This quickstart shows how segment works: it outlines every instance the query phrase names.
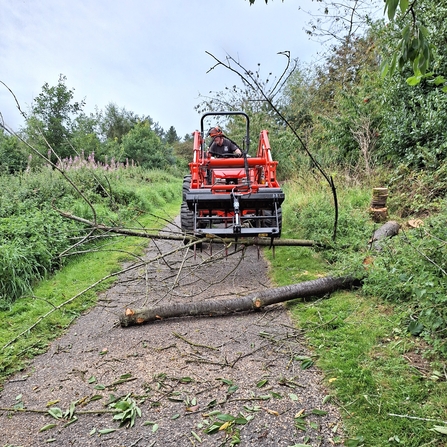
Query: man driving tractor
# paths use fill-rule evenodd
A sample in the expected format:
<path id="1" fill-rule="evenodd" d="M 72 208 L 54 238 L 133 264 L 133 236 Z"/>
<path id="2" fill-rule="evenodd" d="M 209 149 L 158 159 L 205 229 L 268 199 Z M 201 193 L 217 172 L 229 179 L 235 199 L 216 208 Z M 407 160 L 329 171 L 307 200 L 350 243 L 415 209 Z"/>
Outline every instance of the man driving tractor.
<path id="1" fill-rule="evenodd" d="M 229 157 L 239 157 L 243 154 L 241 150 L 236 143 L 225 137 L 220 127 L 216 125 L 209 130 L 208 134 L 213 140 L 208 149 L 209 153 L 214 157 L 218 158 Z"/>

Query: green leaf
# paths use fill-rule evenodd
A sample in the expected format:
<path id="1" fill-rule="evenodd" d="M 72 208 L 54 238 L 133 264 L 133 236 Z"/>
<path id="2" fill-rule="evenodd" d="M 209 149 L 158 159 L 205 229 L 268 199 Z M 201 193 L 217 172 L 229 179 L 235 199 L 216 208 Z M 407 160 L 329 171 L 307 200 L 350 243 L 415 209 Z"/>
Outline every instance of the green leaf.
<path id="1" fill-rule="evenodd" d="M 447 435 L 447 426 L 441 426 L 435 425 L 432 430 L 442 434 Z"/>
<path id="2" fill-rule="evenodd" d="M 68 419 L 72 419 L 73 416 L 75 412 L 76 404 L 77 403 L 76 401 L 72 401 L 70 404 L 69 409 L 66 411 L 65 416 L 66 417 L 68 417 Z"/>
<path id="3" fill-rule="evenodd" d="M 202 441 L 202 439 L 193 431 L 191 431 L 191 433 L 197 441 L 201 443 Z"/>
<path id="4" fill-rule="evenodd" d="M 317 415 L 322 416 L 327 415 L 327 411 L 317 409 L 313 409 L 311 413 L 315 415 Z"/>
<path id="5" fill-rule="evenodd" d="M 307 358 L 303 360 L 301 364 L 301 369 L 303 370 L 308 369 L 312 367 L 314 363 L 312 359 L 311 358 Z"/>
<path id="6" fill-rule="evenodd" d="M 48 410 L 48 412 L 49 414 L 56 419 L 60 419 L 63 417 L 63 413 L 61 409 L 57 407 L 53 407 Z"/>
<path id="7" fill-rule="evenodd" d="M 256 386 L 259 388 L 261 388 L 265 386 L 268 383 L 268 379 L 263 379 L 258 382 L 257 382 Z"/>
<path id="8" fill-rule="evenodd" d="M 232 394 L 238 390 L 239 386 L 237 385 L 232 385 L 228 388 L 227 393 L 228 394 Z"/>
<path id="9" fill-rule="evenodd" d="M 407 84 L 411 86 L 415 86 L 419 84 L 421 81 L 422 77 L 420 76 L 411 76 L 413 77 L 409 77 L 406 81 Z"/>
<path id="10" fill-rule="evenodd" d="M 225 414 L 219 413 L 221 414 L 216 415 L 216 418 L 222 421 L 226 421 L 224 422 L 230 421 L 234 421 L 235 419 L 235 417 L 229 414 Z"/>
<path id="11" fill-rule="evenodd" d="M 353 438 L 350 439 L 347 439 L 344 444 L 347 447 L 358 447 L 362 445 L 364 441 L 364 438 L 361 436 Z"/>
<path id="12" fill-rule="evenodd" d="M 400 0 L 399 5 L 400 3 L 400 9 L 402 14 L 404 14 L 408 8 L 409 4 L 409 0 Z"/>
<path id="13" fill-rule="evenodd" d="M 43 432 L 51 429 L 57 426 L 57 424 L 51 423 L 53 424 L 48 424 L 44 426 L 41 428 L 40 428 L 39 432 Z"/>
<path id="14" fill-rule="evenodd" d="M 385 8 L 387 9 L 388 15 L 389 20 L 393 20 L 395 16 L 396 11 L 399 3 L 399 0 L 386 0 L 386 4 Z"/>
<path id="15" fill-rule="evenodd" d="M 381 77 L 384 78 L 385 78 L 388 73 L 390 69 L 390 65 L 386 61 L 382 64 L 381 69 Z"/>
<path id="16" fill-rule="evenodd" d="M 408 330 L 412 335 L 417 336 L 421 334 L 424 328 L 423 324 L 417 321 L 412 321 L 408 326 Z"/>
<path id="17" fill-rule="evenodd" d="M 234 420 L 235 424 L 241 425 L 245 425 L 250 421 L 241 414 L 239 414 Z"/>
<path id="18" fill-rule="evenodd" d="M 445 80 L 444 76 L 436 76 L 436 78 L 432 81 L 436 84 L 434 85 L 438 85 L 445 84 Z"/>
<path id="19" fill-rule="evenodd" d="M 146 421 L 141 425 L 146 426 L 150 426 L 148 425 L 152 426 L 156 424 L 156 422 L 152 421 Z"/>
<path id="20" fill-rule="evenodd" d="M 205 433 L 208 434 L 212 434 L 218 432 L 220 428 L 223 424 L 224 423 L 216 422 L 211 425 L 211 426 L 204 430 Z"/>
<path id="21" fill-rule="evenodd" d="M 116 431 L 119 429 L 112 428 L 108 428 L 106 429 L 98 430 L 98 433 L 103 434 L 108 434 Z"/>
<path id="22" fill-rule="evenodd" d="M 233 385 L 233 382 L 231 380 L 223 378 L 217 378 L 216 380 L 222 381 L 224 384 L 229 385 Z"/>
<path id="23" fill-rule="evenodd" d="M 299 399 L 297 395 L 293 393 L 292 393 L 290 394 L 289 395 L 290 399 L 293 401 L 298 401 L 298 399 Z"/>

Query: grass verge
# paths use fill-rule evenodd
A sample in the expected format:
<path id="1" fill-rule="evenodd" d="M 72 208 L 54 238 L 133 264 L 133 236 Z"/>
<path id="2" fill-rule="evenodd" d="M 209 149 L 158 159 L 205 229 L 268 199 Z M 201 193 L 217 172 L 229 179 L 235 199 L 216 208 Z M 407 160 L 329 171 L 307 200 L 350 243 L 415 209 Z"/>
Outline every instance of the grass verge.
<path id="1" fill-rule="evenodd" d="M 412 447 L 433 446 L 438 447 L 447 446 L 447 374 L 444 359 L 432 355 L 422 339 L 411 335 L 403 323 L 408 317 L 408 305 L 400 303 L 392 303 L 358 292 L 337 292 L 324 299 L 290 301 L 287 305 L 296 325 L 305 331 L 308 346 L 312 349 L 315 363 L 324 373 L 326 385 L 332 398 L 338 405 L 344 420 L 346 435 L 344 445 L 352 447 L 361 446 L 381 447 L 400 446 Z M 309 248 L 277 248 L 274 258 L 269 250 L 265 252 L 271 263 L 271 274 L 274 283 L 278 285 L 291 284 L 332 274 L 336 266 L 324 259 L 322 255 Z M 285 226 L 284 237 L 304 237 L 296 222 L 297 216 L 303 216 L 306 211 L 298 191 L 294 190 L 292 198 L 283 208 Z M 324 223 L 312 220 L 313 228 L 324 227 Z M 347 227 L 342 229 L 347 235 L 356 233 Z M 351 192 L 353 200 L 358 200 L 359 192 Z M 361 228 L 361 222 L 356 222 L 356 228 Z M 327 219 L 327 213 L 322 213 L 322 218 Z M 345 219 L 349 224 L 353 219 Z M 342 256 L 337 253 L 336 260 Z"/>
<path id="2" fill-rule="evenodd" d="M 119 271 L 122 263 L 143 252 L 148 243 L 146 239 L 131 237 L 116 237 L 106 245 L 102 245 L 99 250 L 74 257 L 59 271 L 47 279 L 40 282 L 34 287 L 32 296 L 23 297 L 14 302 L 8 311 L 0 311 L 0 385 L 10 375 L 24 369 L 29 361 L 36 355 L 46 351 L 50 341 L 56 338 L 83 312 L 95 305 L 98 293 L 110 287 L 116 278 L 108 276 Z M 177 200 L 164 205 L 158 212 L 159 217 L 147 214 L 139 218 L 139 223 L 143 228 L 160 229 L 166 225 L 166 221 L 178 214 L 180 202 Z M 56 307 L 85 290 L 105 277 L 107 278 L 52 314 L 40 321 L 41 317 Z M 28 330 L 34 323 L 39 321 L 36 330 Z"/>

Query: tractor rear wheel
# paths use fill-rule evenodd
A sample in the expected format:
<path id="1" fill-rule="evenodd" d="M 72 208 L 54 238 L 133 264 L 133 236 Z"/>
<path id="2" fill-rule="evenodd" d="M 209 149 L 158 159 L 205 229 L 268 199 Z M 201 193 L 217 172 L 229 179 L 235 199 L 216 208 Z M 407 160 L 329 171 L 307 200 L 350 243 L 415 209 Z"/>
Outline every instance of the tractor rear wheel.
<path id="1" fill-rule="evenodd" d="M 262 224 L 263 226 L 268 227 L 272 227 L 276 226 L 276 222 L 273 216 L 273 215 L 272 211 L 268 210 L 264 210 L 263 213 L 265 217 L 266 215 L 266 219 L 263 219 Z M 279 235 L 281 234 L 282 228 L 282 209 L 280 206 L 277 210 L 278 221 Z"/>

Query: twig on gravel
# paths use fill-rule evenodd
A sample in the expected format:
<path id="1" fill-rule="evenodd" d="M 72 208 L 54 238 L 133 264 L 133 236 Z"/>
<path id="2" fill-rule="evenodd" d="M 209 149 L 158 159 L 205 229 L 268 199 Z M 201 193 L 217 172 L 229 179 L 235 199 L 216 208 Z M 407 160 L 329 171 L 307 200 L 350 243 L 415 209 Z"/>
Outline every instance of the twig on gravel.
<path id="1" fill-rule="evenodd" d="M 201 363 L 206 364 L 217 365 L 223 367 L 231 367 L 227 360 L 225 363 L 221 362 L 213 361 L 193 353 L 189 353 L 190 356 L 195 357 L 198 359 L 185 360 L 186 363 Z"/>
<path id="2" fill-rule="evenodd" d="M 39 409 L 17 408 L 8 408 L 0 407 L 0 411 L 8 412 L 25 413 L 31 413 L 48 414 L 49 409 L 43 410 L 45 409 Z M 98 414 L 117 413 L 123 411 L 119 409 L 99 409 L 97 410 L 81 410 L 75 411 L 75 414 L 82 415 L 94 414 Z"/>
<path id="3" fill-rule="evenodd" d="M 1 348 L 3 350 L 18 340 L 19 338 L 28 333 L 38 325 L 42 321 L 50 315 L 58 310 L 59 310 L 74 301 L 78 298 L 102 283 L 109 279 L 138 268 L 165 257 L 171 254 L 174 254 L 180 250 L 176 248 L 169 252 L 156 256 L 150 260 L 132 265 L 128 267 L 117 272 L 112 273 L 103 277 L 85 289 L 80 292 L 57 306 L 55 306 L 49 311 L 45 314 L 41 316 L 29 327 L 12 339 Z"/>
<path id="4" fill-rule="evenodd" d="M 129 445 L 129 447 L 133 447 L 139 443 L 143 438 L 144 437 L 140 437 L 140 438 L 136 440 L 136 441 Z M 151 445 L 154 445 L 155 444 L 155 440 L 154 443 Z"/>
<path id="5" fill-rule="evenodd" d="M 234 361 L 231 365 L 232 369 L 236 363 L 237 362 L 240 360 L 252 355 L 258 351 L 267 347 L 268 346 L 267 344 L 263 344 L 257 348 L 243 355 L 239 355 Z"/>
<path id="6" fill-rule="evenodd" d="M 152 348 L 157 351 L 161 351 L 166 350 L 172 348 L 177 348 L 177 346 L 174 342 L 173 344 L 167 345 L 166 347 L 162 347 Z"/>
<path id="7" fill-rule="evenodd" d="M 185 250 L 180 267 L 179 268 L 175 279 L 171 288 L 171 290 L 175 288 L 178 284 L 179 282 L 179 278 L 184 266 L 185 262 L 186 262 L 189 251 L 189 246 L 188 249 Z"/>
<path id="8" fill-rule="evenodd" d="M 187 339 L 181 335 L 175 332 L 171 333 L 176 337 L 179 338 L 190 345 L 196 347 L 200 347 L 209 349 L 217 351 L 220 349 L 212 346 L 204 345 L 197 343 L 195 343 Z"/>

